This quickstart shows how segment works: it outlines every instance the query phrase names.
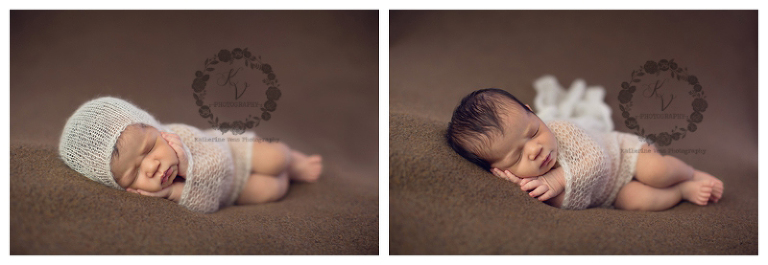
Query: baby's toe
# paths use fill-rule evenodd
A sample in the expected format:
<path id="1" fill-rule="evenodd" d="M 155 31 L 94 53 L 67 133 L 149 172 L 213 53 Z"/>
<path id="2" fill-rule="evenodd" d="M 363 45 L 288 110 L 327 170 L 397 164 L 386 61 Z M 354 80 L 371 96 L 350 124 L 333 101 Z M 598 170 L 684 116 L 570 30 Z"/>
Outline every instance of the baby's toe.
<path id="1" fill-rule="evenodd" d="M 307 158 L 307 162 L 310 163 L 318 164 L 322 162 L 322 157 L 319 155 L 312 155 Z"/>

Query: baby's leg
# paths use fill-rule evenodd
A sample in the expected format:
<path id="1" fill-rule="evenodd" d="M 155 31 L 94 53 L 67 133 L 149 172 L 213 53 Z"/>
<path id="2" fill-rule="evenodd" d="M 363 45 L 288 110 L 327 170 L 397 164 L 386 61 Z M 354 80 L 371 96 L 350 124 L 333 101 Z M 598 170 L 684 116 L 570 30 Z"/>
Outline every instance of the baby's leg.
<path id="1" fill-rule="evenodd" d="M 280 199 L 286 194 L 289 184 L 288 174 L 284 172 L 276 176 L 272 176 L 260 174 L 251 174 L 235 204 L 243 205 L 248 204 L 258 204 L 276 201 Z"/>
<path id="2" fill-rule="evenodd" d="M 692 179 L 694 175 L 693 168 L 682 161 L 672 156 L 664 155 L 664 156 L 657 152 L 655 146 L 644 143 L 642 147 L 643 152 L 639 153 L 637 158 L 635 178 L 642 183 L 655 188 L 666 188 L 678 183 Z"/>
<path id="3" fill-rule="evenodd" d="M 289 184 L 289 179 L 305 181 L 314 181 L 318 179 L 322 169 L 321 158 L 319 155 L 307 156 L 298 151 L 292 150 L 285 144 L 279 142 L 275 143 L 255 141 L 253 145 L 252 158 L 252 172 L 237 200 L 237 204 L 255 204 L 271 202 L 279 200 L 286 194 Z"/>
<path id="4" fill-rule="evenodd" d="M 255 141 L 253 144 L 251 164 L 252 166 L 252 173 L 271 176 L 277 176 L 286 171 L 291 162 L 290 148 L 286 145 L 280 142 Z"/>
<path id="5" fill-rule="evenodd" d="M 614 203 L 615 207 L 620 209 L 629 210 L 657 211 L 669 209 L 677 204 L 683 199 L 702 206 L 706 205 L 712 193 L 714 184 L 714 180 L 688 180 L 667 188 L 655 188 L 637 181 L 632 181 L 626 185 L 620 190 Z"/>
<path id="6" fill-rule="evenodd" d="M 290 149 L 287 145 L 281 142 L 274 143 L 254 141 L 252 156 L 252 169 L 254 173 L 274 176 L 287 171 L 289 179 L 300 181 L 313 182 L 318 179 L 322 171 L 322 157 L 318 155 L 314 155 L 308 156 L 299 151 Z"/>

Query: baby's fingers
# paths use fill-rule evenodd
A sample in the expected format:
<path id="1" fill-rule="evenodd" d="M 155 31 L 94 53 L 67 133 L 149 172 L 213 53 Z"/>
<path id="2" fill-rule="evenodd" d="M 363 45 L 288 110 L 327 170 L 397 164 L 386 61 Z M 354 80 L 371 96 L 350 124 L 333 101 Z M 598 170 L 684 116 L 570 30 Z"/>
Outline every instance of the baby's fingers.
<path id="1" fill-rule="evenodd" d="M 180 142 L 180 137 L 177 135 L 173 133 L 161 132 L 162 137 L 168 142 L 171 143 L 176 142 Z"/>
<path id="2" fill-rule="evenodd" d="M 183 153 L 183 149 L 182 145 L 180 141 L 170 141 L 169 144 L 176 152 Z"/>
<path id="3" fill-rule="evenodd" d="M 169 187 L 164 189 L 156 192 L 145 191 L 143 190 L 137 190 L 139 194 L 146 196 L 155 197 L 163 197 L 163 198 L 167 197 L 170 191 Z"/>
<path id="4" fill-rule="evenodd" d="M 498 177 L 512 182 L 516 184 L 520 183 L 520 178 L 517 177 L 513 174 L 507 170 L 505 171 L 501 171 L 500 169 L 496 168 L 492 168 L 491 171 L 494 175 Z"/>
<path id="5" fill-rule="evenodd" d="M 174 150 L 178 153 L 183 153 L 183 147 L 181 143 L 181 141 L 178 135 L 170 133 L 168 133 L 160 132 L 163 137 Z"/>
<path id="6" fill-rule="evenodd" d="M 530 181 L 523 185 L 521 185 L 521 189 L 524 191 L 529 191 L 534 189 L 539 186 L 543 186 L 545 185 L 541 185 L 539 180 L 532 180 L 534 181 Z"/>
<path id="7" fill-rule="evenodd" d="M 519 184 L 520 184 L 521 187 L 534 180 L 533 178 L 524 178 L 526 179 L 522 179 Z"/>
<path id="8" fill-rule="evenodd" d="M 554 193 L 554 192 L 548 190 L 547 192 L 546 192 L 542 195 L 537 198 L 540 201 L 546 201 L 552 198 Z"/>
<path id="9" fill-rule="evenodd" d="M 504 171 L 504 172 L 508 179 L 514 183 L 519 183 L 521 179 L 516 176 L 508 170 Z"/>
<path id="10" fill-rule="evenodd" d="M 538 197 L 545 193 L 549 190 L 547 186 L 546 185 L 542 185 L 540 186 L 539 186 L 531 192 L 530 191 L 529 196 L 534 197 Z"/>
<path id="11" fill-rule="evenodd" d="M 493 168 L 489 171 L 491 171 L 491 173 L 500 178 L 506 179 L 506 178 L 500 170 L 496 168 Z"/>

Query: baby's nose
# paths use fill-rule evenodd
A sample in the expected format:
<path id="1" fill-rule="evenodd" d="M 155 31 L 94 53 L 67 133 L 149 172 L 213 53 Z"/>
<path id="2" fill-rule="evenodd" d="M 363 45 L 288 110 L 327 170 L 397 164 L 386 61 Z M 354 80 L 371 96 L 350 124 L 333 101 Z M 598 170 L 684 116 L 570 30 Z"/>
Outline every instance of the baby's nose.
<path id="1" fill-rule="evenodd" d="M 543 147 L 542 146 L 538 146 L 536 150 L 532 152 L 531 151 L 530 160 L 536 160 L 536 159 L 541 153 L 543 149 Z"/>
<path id="2" fill-rule="evenodd" d="M 153 164 L 154 164 L 151 168 L 153 169 L 147 173 L 149 174 L 153 174 L 150 177 L 150 178 L 162 176 L 163 172 L 160 172 L 160 165 L 161 167 L 160 161 L 156 160 L 153 159 Z"/>
<path id="3" fill-rule="evenodd" d="M 159 172 L 158 173 L 159 168 L 159 164 L 154 170 L 148 170 L 146 173 L 147 177 L 149 178 L 153 178 L 157 176 L 158 176 Z"/>

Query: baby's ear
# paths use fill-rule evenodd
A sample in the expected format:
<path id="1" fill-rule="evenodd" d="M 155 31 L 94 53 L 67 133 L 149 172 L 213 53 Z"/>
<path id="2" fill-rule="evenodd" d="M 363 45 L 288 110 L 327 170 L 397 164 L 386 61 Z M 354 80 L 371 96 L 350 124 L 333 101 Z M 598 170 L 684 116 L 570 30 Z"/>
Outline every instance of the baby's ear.
<path id="1" fill-rule="evenodd" d="M 527 104 L 525 104 L 526 107 L 532 112 L 533 112 L 532 108 Z"/>

